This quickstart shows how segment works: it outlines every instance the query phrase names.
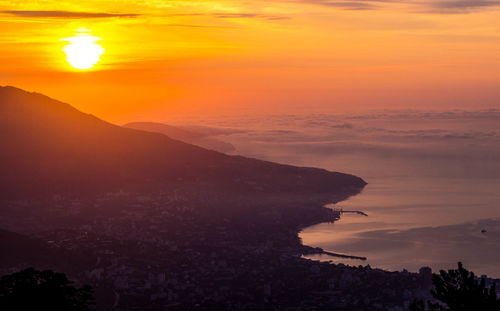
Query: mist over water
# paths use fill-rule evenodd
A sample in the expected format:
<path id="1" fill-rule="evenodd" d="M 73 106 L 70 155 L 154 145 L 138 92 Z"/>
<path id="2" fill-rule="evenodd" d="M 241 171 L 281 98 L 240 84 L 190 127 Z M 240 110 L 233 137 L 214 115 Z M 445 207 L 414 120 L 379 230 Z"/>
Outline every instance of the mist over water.
<path id="1" fill-rule="evenodd" d="M 481 111 L 454 111 L 436 112 L 414 111 L 389 111 L 356 115 L 279 115 L 263 117 L 228 117 L 203 121 L 195 120 L 191 123 L 226 129 L 216 133 L 219 139 L 232 143 L 236 148 L 236 154 L 296 165 L 321 167 L 330 170 L 354 174 L 366 180 L 369 184 L 361 194 L 339 204 L 334 207 L 367 212 L 368 217 L 348 213 L 333 224 L 323 223 L 305 229 L 300 235 L 304 244 L 319 247 L 335 252 L 368 257 L 366 262 L 322 256 L 316 258 L 356 265 L 365 264 L 386 269 L 416 271 L 422 266 L 431 266 L 433 270 L 455 267 L 458 260 L 477 273 L 500 277 L 500 184 L 500 110 Z"/>

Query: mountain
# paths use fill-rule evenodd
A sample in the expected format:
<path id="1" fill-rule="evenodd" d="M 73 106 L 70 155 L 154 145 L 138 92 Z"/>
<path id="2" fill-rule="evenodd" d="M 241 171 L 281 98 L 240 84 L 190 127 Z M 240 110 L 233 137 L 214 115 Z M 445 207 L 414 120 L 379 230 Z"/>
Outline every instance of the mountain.
<path id="1" fill-rule="evenodd" d="M 34 196 L 100 194 L 122 190 L 145 193 L 182 187 L 196 191 L 207 189 L 229 196 L 244 194 L 256 194 L 280 196 L 286 195 L 305 196 L 325 195 L 344 198 L 360 191 L 366 182 L 355 176 L 318 169 L 284 165 L 238 156 L 231 156 L 205 149 L 172 139 L 162 134 L 142 131 L 114 125 L 79 111 L 69 105 L 40 94 L 27 92 L 17 88 L 7 86 L 0 89 L 0 198 L 28 198 Z"/>
<path id="2" fill-rule="evenodd" d="M 171 138 L 208 149 L 226 153 L 236 150 L 232 144 L 208 137 L 203 133 L 191 130 L 181 128 L 165 124 L 152 122 L 132 122 L 124 125 L 124 127 L 129 128 L 151 132 L 155 132 L 163 134 Z"/>

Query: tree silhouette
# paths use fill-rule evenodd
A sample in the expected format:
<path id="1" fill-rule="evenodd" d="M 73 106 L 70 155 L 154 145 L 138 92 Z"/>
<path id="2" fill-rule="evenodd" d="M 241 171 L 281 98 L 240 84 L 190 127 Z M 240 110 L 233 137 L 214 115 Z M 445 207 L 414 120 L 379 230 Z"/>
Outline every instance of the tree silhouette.
<path id="1" fill-rule="evenodd" d="M 434 288 L 430 293 L 437 302 L 427 301 L 427 307 L 423 301 L 415 301 L 410 307 L 410 311 L 422 311 L 426 310 L 433 311 L 473 311 L 477 310 L 486 311 L 500 310 L 500 299 L 497 299 L 496 292 L 496 285 L 494 282 L 490 288 L 485 285 L 485 278 L 477 279 L 473 272 L 470 272 L 464 268 L 461 262 L 458 262 L 458 269 L 445 271 L 441 270 L 439 275 L 435 274 L 432 276 Z"/>
<path id="2" fill-rule="evenodd" d="M 88 311 L 93 310 L 94 300 L 91 287 L 86 285 L 81 288 L 76 288 L 71 286 L 72 282 L 68 280 L 65 274 L 61 273 L 56 273 L 50 270 L 42 271 L 38 271 L 32 268 L 29 268 L 22 271 L 9 275 L 3 276 L 0 280 L 0 310 L 4 311 L 25 310 L 77 311 Z"/>

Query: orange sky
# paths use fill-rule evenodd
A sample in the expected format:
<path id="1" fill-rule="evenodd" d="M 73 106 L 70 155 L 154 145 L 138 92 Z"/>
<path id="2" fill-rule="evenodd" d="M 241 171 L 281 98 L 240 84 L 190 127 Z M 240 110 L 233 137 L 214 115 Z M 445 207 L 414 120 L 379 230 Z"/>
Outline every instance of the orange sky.
<path id="1" fill-rule="evenodd" d="M 333 112 L 387 108 L 445 109 L 452 108 L 500 108 L 500 1 L 466 0 L 375 0 L 340 0 L 166 1 L 162 0 L 124 1 L 36 1 L 0 0 L 0 83 L 43 93 L 72 104 L 81 110 L 117 123 L 145 120 L 168 121 L 170 116 L 249 113 L 256 114 L 268 113 Z M 82 71 L 71 68 L 67 63 L 62 49 L 68 42 L 61 40 L 75 35 L 82 26 L 101 39 L 98 43 L 106 49 L 99 62 L 92 70 Z"/>

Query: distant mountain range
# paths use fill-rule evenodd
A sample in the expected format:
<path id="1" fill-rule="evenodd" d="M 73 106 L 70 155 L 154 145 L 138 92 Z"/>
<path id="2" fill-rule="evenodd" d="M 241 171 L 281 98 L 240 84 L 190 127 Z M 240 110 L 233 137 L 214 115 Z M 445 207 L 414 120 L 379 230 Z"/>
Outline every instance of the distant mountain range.
<path id="1" fill-rule="evenodd" d="M 256 193 L 280 195 L 287 194 L 330 194 L 334 196 L 356 194 L 366 184 L 363 180 L 355 176 L 318 169 L 284 165 L 238 156 L 231 156 L 205 149 L 170 138 L 162 134 L 122 127 L 105 122 L 92 115 L 83 113 L 69 105 L 40 94 L 27 92 L 17 88 L 7 86 L 0 89 L 0 198 L 25 198 L 58 194 L 69 195 L 96 194 L 117 191 L 145 192 L 158 191 L 176 186 L 189 187 L 193 189 L 211 189 L 229 195 L 239 193 Z M 176 131 L 178 137 L 185 132 Z M 174 130 L 170 128 L 171 136 Z"/>
<path id="2" fill-rule="evenodd" d="M 150 122 L 132 122 L 124 125 L 124 127 L 140 130 L 159 133 L 163 134 L 171 138 L 208 149 L 218 151 L 225 154 L 236 150 L 232 144 L 216 139 L 210 137 L 201 131 L 191 130 L 160 123 Z"/>

